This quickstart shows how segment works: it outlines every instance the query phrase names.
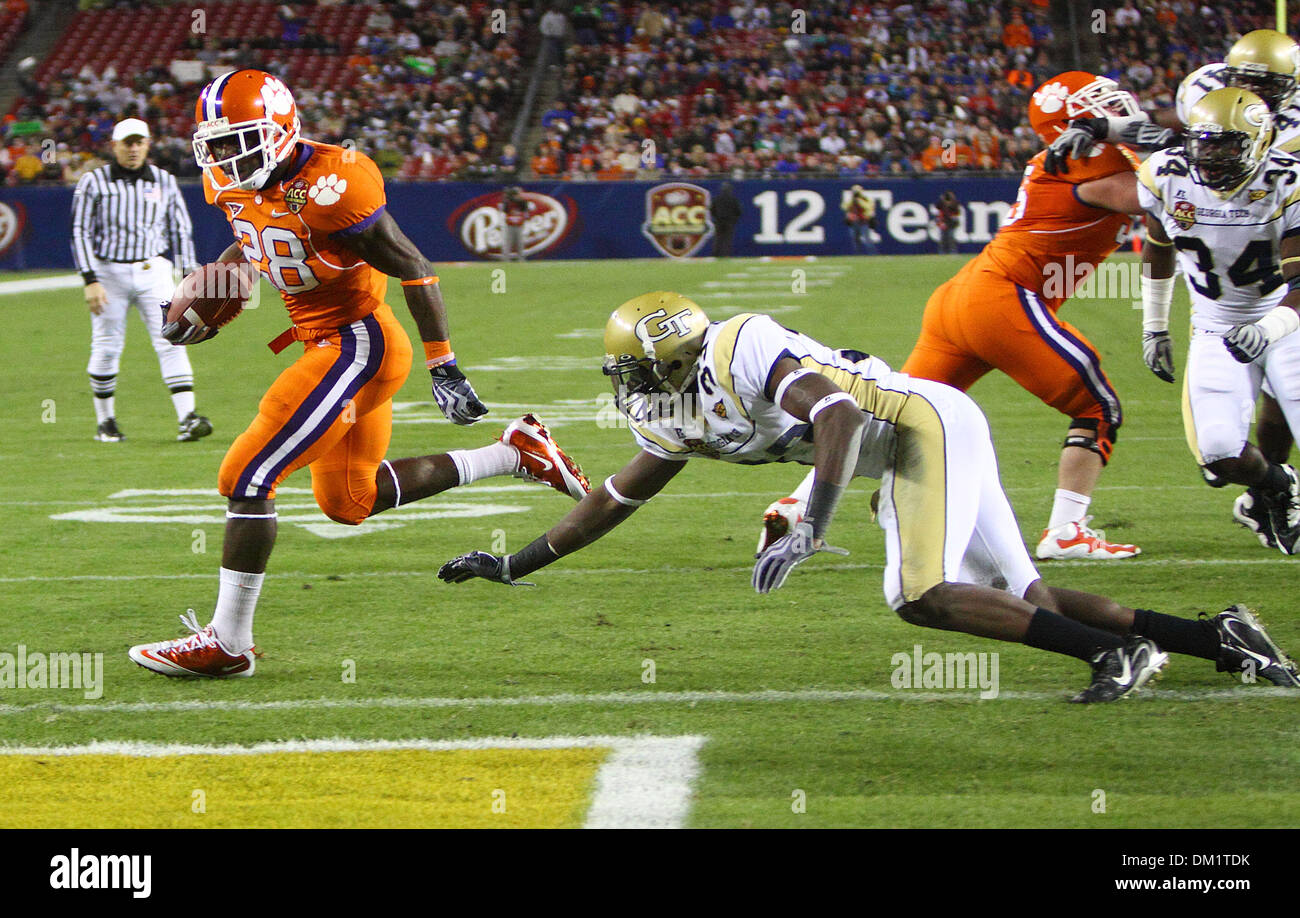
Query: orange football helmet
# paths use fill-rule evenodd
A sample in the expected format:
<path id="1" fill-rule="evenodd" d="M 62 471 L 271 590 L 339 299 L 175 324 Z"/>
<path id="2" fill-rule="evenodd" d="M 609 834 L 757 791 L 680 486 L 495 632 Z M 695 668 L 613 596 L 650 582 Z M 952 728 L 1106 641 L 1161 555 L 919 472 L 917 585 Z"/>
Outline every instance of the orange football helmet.
<path id="1" fill-rule="evenodd" d="M 300 136 L 300 120 L 292 93 L 277 76 L 258 70 L 240 70 L 217 77 L 203 89 L 196 106 L 197 129 L 193 137 L 195 160 L 218 191 L 236 188 L 253 191 L 263 186 L 276 167 L 291 155 Z"/>
<path id="2" fill-rule="evenodd" d="M 1136 99 L 1131 93 L 1120 89 L 1117 83 L 1111 79 L 1080 71 L 1068 71 L 1060 74 L 1048 80 L 1033 93 L 1029 106 L 1029 123 L 1045 144 L 1049 144 L 1064 131 L 1069 120 L 1085 117 L 1137 116 L 1141 112 Z"/>

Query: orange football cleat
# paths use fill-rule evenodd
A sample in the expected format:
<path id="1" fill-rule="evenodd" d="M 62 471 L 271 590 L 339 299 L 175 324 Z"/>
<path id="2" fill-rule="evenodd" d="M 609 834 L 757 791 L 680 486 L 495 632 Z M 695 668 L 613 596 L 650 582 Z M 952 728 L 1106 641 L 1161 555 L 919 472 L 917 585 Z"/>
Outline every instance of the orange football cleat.
<path id="1" fill-rule="evenodd" d="M 232 654 L 221 643 L 210 625 L 199 629 L 195 612 L 189 609 L 186 614 L 180 616 L 182 623 L 193 633 L 189 636 L 168 641 L 133 646 L 128 653 L 134 662 L 154 672 L 173 677 L 196 677 L 219 678 L 248 677 L 253 675 L 258 652 L 253 648 L 238 654 Z"/>
<path id="2" fill-rule="evenodd" d="M 499 438 L 501 442 L 516 448 L 519 454 L 520 464 L 514 475 L 528 480 L 543 483 L 579 501 L 591 490 L 589 481 L 578 464 L 565 454 L 544 426 L 530 413 L 510 423 Z"/>
<path id="3" fill-rule="evenodd" d="M 1088 524 L 1092 517 L 1087 516 L 1080 520 L 1067 523 L 1052 529 L 1045 529 L 1035 555 L 1041 560 L 1087 559 L 1092 560 L 1113 560 L 1131 557 L 1141 553 L 1141 548 L 1132 544 L 1114 543 L 1106 540 L 1104 531 L 1090 529 Z"/>

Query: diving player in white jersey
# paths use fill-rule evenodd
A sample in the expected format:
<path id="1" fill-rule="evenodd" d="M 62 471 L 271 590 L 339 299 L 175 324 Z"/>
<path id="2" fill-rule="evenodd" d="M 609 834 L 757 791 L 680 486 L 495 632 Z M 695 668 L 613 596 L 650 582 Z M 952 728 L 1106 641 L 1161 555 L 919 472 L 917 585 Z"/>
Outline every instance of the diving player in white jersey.
<path id="1" fill-rule="evenodd" d="M 908 623 L 1014 642 L 1077 657 L 1092 664 L 1093 682 L 1073 699 L 1078 702 L 1110 701 L 1136 690 L 1165 664 L 1168 650 L 1214 660 L 1221 671 L 1247 667 L 1279 685 L 1300 686 L 1291 663 L 1242 605 L 1198 622 L 1125 607 L 1100 596 L 1045 586 L 1033 565 L 1002 487 L 986 420 L 972 399 L 954 388 L 894 372 L 876 357 L 853 360 L 762 315 L 744 314 L 713 324 L 696 303 L 673 292 L 640 295 L 617 308 L 606 325 L 604 371 L 614 383 L 618 408 L 627 416 L 640 452 L 552 528 L 517 553 L 501 557 L 482 552 L 467 553 L 444 564 L 438 576 L 452 584 L 479 577 L 508 585 L 605 535 L 656 494 L 696 455 L 746 465 L 787 460 L 815 467 L 806 516 L 759 555 L 751 582 L 759 594 L 780 588 L 793 567 L 830 548 L 824 540 L 845 487 L 857 476 L 882 478 L 879 517 L 886 541 L 885 598 Z"/>
<path id="2" fill-rule="evenodd" d="M 1300 481 L 1291 466 L 1267 460 L 1248 439 L 1252 409 L 1266 378 L 1292 430 L 1300 428 L 1300 338 L 1293 334 L 1300 321 L 1300 173 L 1300 160 L 1273 145 L 1272 115 L 1261 97 L 1236 87 L 1213 90 L 1189 108 L 1185 145 L 1154 153 L 1139 170 L 1139 200 L 1149 214 L 1148 245 L 1144 250 L 1144 327 L 1147 331 L 1167 329 L 1176 259 L 1185 273 L 1192 304 L 1192 330 L 1184 393 L 1184 418 L 1189 444 L 1201 465 L 1221 479 L 1249 486 L 1241 512 L 1260 539 L 1291 555 L 1300 536 Z M 1172 381 L 1171 356 L 1162 376 Z"/>

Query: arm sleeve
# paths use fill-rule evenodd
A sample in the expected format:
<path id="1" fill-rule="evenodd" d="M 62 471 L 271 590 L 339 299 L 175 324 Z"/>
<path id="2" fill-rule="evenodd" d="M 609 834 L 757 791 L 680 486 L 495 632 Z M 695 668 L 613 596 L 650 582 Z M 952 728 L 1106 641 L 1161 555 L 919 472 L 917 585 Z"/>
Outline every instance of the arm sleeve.
<path id="1" fill-rule="evenodd" d="M 174 259 L 181 270 L 197 265 L 193 236 L 193 228 L 187 207 L 174 177 L 169 173 L 164 173 L 169 198 L 168 217 L 170 242 Z"/>
<path id="2" fill-rule="evenodd" d="M 92 239 L 94 221 L 99 195 L 93 172 L 83 175 L 78 182 L 74 191 L 73 200 L 71 240 L 74 259 L 77 269 L 88 283 L 94 279 L 94 259 Z"/>

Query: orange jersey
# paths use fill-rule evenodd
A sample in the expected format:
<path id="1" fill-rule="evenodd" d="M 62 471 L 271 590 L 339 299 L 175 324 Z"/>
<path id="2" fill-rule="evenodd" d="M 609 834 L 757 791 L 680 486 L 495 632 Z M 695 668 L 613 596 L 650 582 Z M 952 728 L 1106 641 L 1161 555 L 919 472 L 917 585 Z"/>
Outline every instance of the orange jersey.
<path id="1" fill-rule="evenodd" d="M 1140 162 L 1124 147 L 1103 143 L 1094 148 L 1097 154 L 1082 160 L 1070 160 L 1067 173 L 1053 177 L 1043 169 L 1044 150 L 1034 157 L 1026 167 L 1015 204 L 993 240 L 963 271 L 992 271 L 1035 293 L 1055 312 L 1076 284 L 1119 247 L 1130 226 L 1131 216 L 1082 203 L 1075 194 L 1077 185 L 1119 173 L 1136 172 Z"/>
<path id="2" fill-rule="evenodd" d="M 223 209 L 244 255 L 280 293 L 295 326 L 306 329 L 336 329 L 370 315 L 385 300 L 387 277 L 351 252 L 341 240 L 371 225 L 385 211 L 386 199 L 382 175 L 367 155 L 333 145 L 303 140 L 293 154 L 294 166 L 285 178 L 266 190 L 252 191 L 237 189 L 217 192 L 204 173 L 205 200 Z"/>

